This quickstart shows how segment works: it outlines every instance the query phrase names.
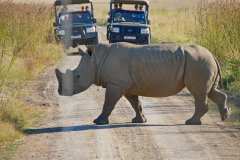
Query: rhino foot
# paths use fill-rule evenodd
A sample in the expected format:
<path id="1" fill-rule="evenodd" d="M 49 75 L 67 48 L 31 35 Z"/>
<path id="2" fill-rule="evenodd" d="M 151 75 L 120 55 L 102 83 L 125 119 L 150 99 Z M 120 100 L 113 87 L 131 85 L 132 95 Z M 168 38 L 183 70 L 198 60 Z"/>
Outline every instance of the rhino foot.
<path id="1" fill-rule="evenodd" d="M 193 118 L 188 119 L 185 123 L 187 125 L 201 125 L 202 124 L 200 120 L 197 120 Z"/>
<path id="2" fill-rule="evenodd" d="M 101 115 L 93 121 L 94 123 L 98 125 L 102 125 L 109 124 L 109 122 L 108 118 Z"/>
<path id="3" fill-rule="evenodd" d="M 225 108 L 221 111 L 220 112 L 221 118 L 223 122 L 225 120 L 230 116 L 231 112 L 231 108 L 225 107 L 227 108 Z"/>
<path id="4" fill-rule="evenodd" d="M 132 123 L 146 123 L 147 121 L 147 120 L 144 115 L 140 116 L 136 116 L 136 117 L 132 119 Z"/>

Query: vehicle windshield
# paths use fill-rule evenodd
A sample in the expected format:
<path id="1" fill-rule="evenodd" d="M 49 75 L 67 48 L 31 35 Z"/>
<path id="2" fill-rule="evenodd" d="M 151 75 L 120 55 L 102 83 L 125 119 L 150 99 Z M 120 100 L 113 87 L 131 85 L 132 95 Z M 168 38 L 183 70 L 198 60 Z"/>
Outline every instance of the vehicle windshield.
<path id="1" fill-rule="evenodd" d="M 60 13 L 59 18 L 59 24 L 61 25 L 71 22 L 72 24 L 87 23 L 92 23 L 91 19 L 91 15 L 89 11 L 83 11 L 85 12 L 80 12 L 64 13 Z"/>
<path id="2" fill-rule="evenodd" d="M 145 24 L 146 23 L 146 19 L 145 12 L 143 11 L 138 11 L 122 10 L 114 10 L 113 13 L 113 22 L 133 22 Z"/>

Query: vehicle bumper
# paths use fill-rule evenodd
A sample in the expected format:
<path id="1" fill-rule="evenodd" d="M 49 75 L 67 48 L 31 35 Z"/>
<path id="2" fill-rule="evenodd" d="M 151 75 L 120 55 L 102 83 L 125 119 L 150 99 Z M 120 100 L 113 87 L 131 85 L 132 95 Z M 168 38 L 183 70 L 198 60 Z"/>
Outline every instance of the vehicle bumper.
<path id="1" fill-rule="evenodd" d="M 83 36 L 80 38 L 71 38 L 72 41 L 74 45 L 78 45 L 89 44 L 97 44 L 98 42 L 98 36 L 97 32 L 93 32 L 95 33 L 90 33 L 85 36 Z"/>
<path id="2" fill-rule="evenodd" d="M 76 36 L 62 36 L 58 38 L 62 40 L 60 41 L 64 41 L 63 42 L 73 46 L 79 45 L 83 45 L 86 44 L 84 45 L 91 44 L 97 44 L 98 42 L 98 33 L 96 32 L 92 32 L 94 33 L 87 33 L 86 35 Z"/>
<path id="3" fill-rule="evenodd" d="M 149 34 L 137 35 L 124 35 L 115 33 L 111 33 L 109 37 L 109 42 L 113 43 L 120 42 L 128 42 L 136 44 L 148 44 L 149 42 L 150 35 Z M 131 37 L 135 37 L 136 38 L 131 38 Z M 130 38 L 125 38 L 128 37 Z"/>

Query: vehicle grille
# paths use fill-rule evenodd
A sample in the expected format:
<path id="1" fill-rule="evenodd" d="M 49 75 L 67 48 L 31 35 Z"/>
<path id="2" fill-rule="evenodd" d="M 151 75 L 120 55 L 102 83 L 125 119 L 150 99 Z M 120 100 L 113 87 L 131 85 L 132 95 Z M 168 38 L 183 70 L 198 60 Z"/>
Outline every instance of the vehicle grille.
<path id="1" fill-rule="evenodd" d="M 140 33 L 140 28 L 138 27 L 132 27 L 126 26 L 128 27 L 122 26 L 121 28 L 121 32 L 126 34 L 127 35 L 135 35 Z"/>

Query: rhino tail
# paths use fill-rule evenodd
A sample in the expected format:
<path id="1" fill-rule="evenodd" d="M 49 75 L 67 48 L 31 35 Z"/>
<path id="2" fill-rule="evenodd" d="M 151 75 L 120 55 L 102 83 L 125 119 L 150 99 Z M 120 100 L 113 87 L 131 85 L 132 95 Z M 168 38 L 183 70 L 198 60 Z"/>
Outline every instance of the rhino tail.
<path id="1" fill-rule="evenodd" d="M 217 86 L 219 83 L 219 87 L 222 88 L 223 88 L 222 77 L 221 71 L 221 67 L 219 63 L 219 62 L 215 56 L 214 55 L 214 59 L 217 66 L 218 72 L 213 85 L 215 86 L 216 85 Z M 218 81 L 218 84 L 217 83 Z"/>

